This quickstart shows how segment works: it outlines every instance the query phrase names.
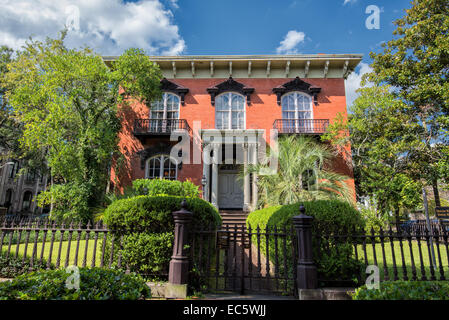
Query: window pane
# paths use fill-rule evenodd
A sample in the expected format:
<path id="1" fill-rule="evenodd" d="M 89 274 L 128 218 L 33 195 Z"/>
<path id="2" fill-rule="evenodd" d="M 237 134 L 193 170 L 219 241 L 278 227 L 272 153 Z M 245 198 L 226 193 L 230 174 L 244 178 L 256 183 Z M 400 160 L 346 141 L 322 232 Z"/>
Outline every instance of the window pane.
<path id="1" fill-rule="evenodd" d="M 232 94 L 232 104 L 231 109 L 234 110 L 243 110 L 244 101 L 242 96 L 234 94 Z"/>

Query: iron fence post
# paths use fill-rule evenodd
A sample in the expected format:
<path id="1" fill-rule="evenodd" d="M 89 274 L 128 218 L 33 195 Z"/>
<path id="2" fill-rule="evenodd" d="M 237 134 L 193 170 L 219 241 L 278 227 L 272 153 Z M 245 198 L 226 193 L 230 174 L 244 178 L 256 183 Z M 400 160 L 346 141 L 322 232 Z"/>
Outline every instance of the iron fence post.
<path id="1" fill-rule="evenodd" d="M 169 266 L 169 283 L 174 284 L 187 284 L 189 268 L 189 263 L 186 246 L 188 239 L 188 226 L 190 223 L 193 215 L 192 212 L 186 210 L 187 203 L 185 199 L 181 202 L 181 209 L 172 213 L 175 225 L 174 237 L 173 254 Z"/>
<path id="2" fill-rule="evenodd" d="M 305 215 L 305 209 L 302 204 L 300 207 L 300 215 L 293 217 L 293 224 L 295 228 L 297 236 L 298 261 L 297 264 L 297 285 L 298 289 L 315 289 L 318 287 L 317 274 L 317 269 L 313 261 L 312 240 L 312 223 L 313 217 Z"/>

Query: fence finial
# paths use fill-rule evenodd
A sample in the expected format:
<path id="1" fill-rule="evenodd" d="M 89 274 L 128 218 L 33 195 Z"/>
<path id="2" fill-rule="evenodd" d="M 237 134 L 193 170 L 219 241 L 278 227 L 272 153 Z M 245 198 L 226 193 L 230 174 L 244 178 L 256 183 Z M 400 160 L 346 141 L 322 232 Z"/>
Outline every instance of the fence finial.
<path id="1" fill-rule="evenodd" d="M 305 208 L 303 204 L 301 204 L 299 208 L 300 214 L 305 214 Z"/>

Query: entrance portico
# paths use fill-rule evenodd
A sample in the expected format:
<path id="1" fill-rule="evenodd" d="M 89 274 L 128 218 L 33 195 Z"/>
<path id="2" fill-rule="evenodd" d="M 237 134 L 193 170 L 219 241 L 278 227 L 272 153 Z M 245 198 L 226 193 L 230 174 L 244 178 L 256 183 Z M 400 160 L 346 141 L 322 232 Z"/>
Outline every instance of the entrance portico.
<path id="1" fill-rule="evenodd" d="M 201 135 L 203 147 L 203 175 L 205 184 L 204 187 L 204 198 L 209 201 L 218 209 L 239 209 L 247 212 L 256 208 L 258 199 L 257 194 L 257 174 L 247 174 L 243 176 L 243 172 L 247 172 L 248 164 L 257 164 L 258 152 L 262 140 L 264 130 L 224 130 L 210 129 L 208 130 L 201 130 Z"/>

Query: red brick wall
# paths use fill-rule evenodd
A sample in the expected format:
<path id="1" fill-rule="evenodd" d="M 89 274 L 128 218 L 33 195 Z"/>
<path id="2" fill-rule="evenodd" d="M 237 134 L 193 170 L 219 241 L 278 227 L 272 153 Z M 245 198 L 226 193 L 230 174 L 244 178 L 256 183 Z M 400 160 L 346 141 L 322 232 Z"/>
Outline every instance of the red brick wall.
<path id="1" fill-rule="evenodd" d="M 118 176 L 113 168 L 112 173 L 112 181 L 117 181 L 117 186 L 121 191 L 124 186 L 131 184 L 132 180 L 144 177 L 144 172 L 140 166 L 140 159 L 135 153 L 147 147 L 152 143 L 157 143 L 155 139 L 144 146 L 132 133 L 134 119 L 141 118 L 148 118 L 149 111 L 147 107 L 135 102 L 122 110 L 121 114 L 123 118 L 123 129 L 120 135 L 119 147 L 125 158 L 125 166 Z M 282 117 L 281 107 L 277 103 L 276 95 L 272 92 L 273 88 L 291 80 L 283 78 L 281 79 L 234 79 L 250 87 L 255 88 L 255 92 L 251 95 L 251 105 L 246 107 L 246 129 L 265 129 L 269 140 L 269 132 L 273 127 L 274 120 Z M 210 129 L 215 127 L 215 109 L 211 104 L 211 98 L 206 89 L 227 79 L 168 79 L 190 89 L 185 98 L 185 105 L 180 107 L 180 118 L 187 120 L 189 125 L 193 128 L 193 121 L 201 121 L 202 129 Z M 302 79 L 312 85 L 321 87 L 321 91 L 318 97 L 318 105 L 313 105 L 313 114 L 315 119 L 329 119 L 331 123 L 338 113 L 342 113 L 346 117 L 346 104 L 344 79 Z M 183 164 L 182 168 L 178 173 L 179 180 L 191 179 L 196 185 L 201 185 L 202 169 L 202 164 Z M 334 169 L 351 177 L 349 184 L 353 187 L 352 171 L 346 164 L 345 158 L 341 157 L 335 161 Z"/>

